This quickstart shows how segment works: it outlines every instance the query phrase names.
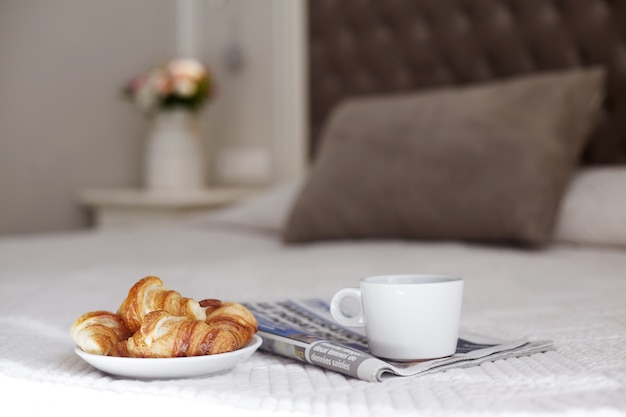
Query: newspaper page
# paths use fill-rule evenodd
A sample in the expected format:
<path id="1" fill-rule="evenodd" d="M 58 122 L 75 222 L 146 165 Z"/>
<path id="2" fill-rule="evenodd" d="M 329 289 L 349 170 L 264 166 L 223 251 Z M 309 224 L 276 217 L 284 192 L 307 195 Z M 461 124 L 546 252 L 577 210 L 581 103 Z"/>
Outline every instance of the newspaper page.
<path id="1" fill-rule="evenodd" d="M 294 299 L 279 301 L 242 303 L 257 317 L 259 328 L 258 334 L 264 339 L 261 349 L 367 381 L 379 381 L 392 377 L 404 377 L 421 375 L 456 368 L 472 366 L 488 361 L 528 355 L 555 349 L 551 340 L 531 341 L 525 339 L 506 341 L 486 336 L 464 332 L 460 333 L 455 354 L 446 358 L 409 362 L 395 362 L 376 357 L 368 353 L 367 340 L 363 329 L 343 327 L 336 323 L 330 314 L 329 302 L 322 299 Z"/>

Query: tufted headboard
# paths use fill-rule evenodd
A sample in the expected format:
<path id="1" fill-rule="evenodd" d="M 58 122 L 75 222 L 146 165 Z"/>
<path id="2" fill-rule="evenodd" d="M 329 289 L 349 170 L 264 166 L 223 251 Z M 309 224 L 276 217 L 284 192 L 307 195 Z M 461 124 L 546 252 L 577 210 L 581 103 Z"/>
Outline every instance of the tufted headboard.
<path id="1" fill-rule="evenodd" d="M 603 65 L 608 69 L 607 90 L 603 116 L 583 157 L 586 163 L 626 163 L 626 1 L 622 0 L 308 0 L 310 116 L 311 155 L 314 155 L 324 121 L 332 108 L 343 99 L 352 96 L 376 93 L 387 93 L 483 82 L 538 71 L 597 65 Z"/>

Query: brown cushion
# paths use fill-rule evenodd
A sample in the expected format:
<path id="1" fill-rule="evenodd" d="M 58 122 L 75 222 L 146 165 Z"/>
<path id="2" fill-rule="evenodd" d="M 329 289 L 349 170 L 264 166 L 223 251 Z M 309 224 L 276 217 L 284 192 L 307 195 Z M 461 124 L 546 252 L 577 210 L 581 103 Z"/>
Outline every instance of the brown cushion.
<path id="1" fill-rule="evenodd" d="M 322 145 L 309 177 L 293 206 L 282 236 L 286 242 L 301 242 L 328 239 L 366 238 L 405 238 L 463 240 L 490 242 L 515 242 L 530 245 L 545 244 L 551 237 L 560 202 L 598 113 L 604 85 L 604 70 L 596 68 L 546 73 L 462 88 L 434 90 L 419 93 L 361 98 L 345 102 L 334 111 L 324 131 Z"/>

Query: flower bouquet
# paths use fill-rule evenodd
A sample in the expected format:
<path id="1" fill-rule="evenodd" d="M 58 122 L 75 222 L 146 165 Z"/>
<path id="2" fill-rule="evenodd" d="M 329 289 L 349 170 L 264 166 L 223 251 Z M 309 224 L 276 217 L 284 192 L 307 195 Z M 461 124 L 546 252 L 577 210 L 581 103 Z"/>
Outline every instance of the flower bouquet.
<path id="1" fill-rule="evenodd" d="M 163 65 L 154 67 L 148 71 L 133 78 L 124 88 L 124 94 L 141 111 L 147 115 L 151 115 L 161 110 L 182 109 L 193 111 L 197 111 L 210 99 L 214 92 L 214 83 L 206 66 L 194 59 L 186 58 L 176 58 Z"/>

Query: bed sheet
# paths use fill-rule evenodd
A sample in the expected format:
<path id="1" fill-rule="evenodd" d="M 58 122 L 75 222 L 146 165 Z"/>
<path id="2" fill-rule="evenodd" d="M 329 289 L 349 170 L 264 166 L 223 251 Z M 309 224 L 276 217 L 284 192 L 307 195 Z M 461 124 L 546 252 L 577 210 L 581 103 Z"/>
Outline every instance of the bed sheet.
<path id="1" fill-rule="evenodd" d="M 425 415 L 626 415 L 626 251 L 559 245 L 536 251 L 448 242 L 435 243 L 395 241 L 332 242 L 285 247 L 274 233 L 210 222 L 197 222 L 170 228 L 115 231 L 93 231 L 0 239 L 0 385 L 3 407 L 19 406 L 23 416 L 55 409 L 67 415 L 110 415 L 124 409 L 126 413 L 228 413 L 232 415 L 309 415 L 332 416 Z M 74 354 L 68 327 L 83 312 L 99 309 L 115 310 L 132 284 L 145 275 L 157 275 L 170 287 L 189 297 L 243 301 L 315 296 L 328 297 L 341 287 L 355 286 L 361 277 L 385 273 L 436 273 L 462 276 L 466 281 L 461 327 L 465 330 L 505 338 L 553 339 L 556 351 L 413 378 L 368 383 L 259 351 L 230 372 L 206 378 L 144 381 L 111 377 L 92 368 Z"/>

